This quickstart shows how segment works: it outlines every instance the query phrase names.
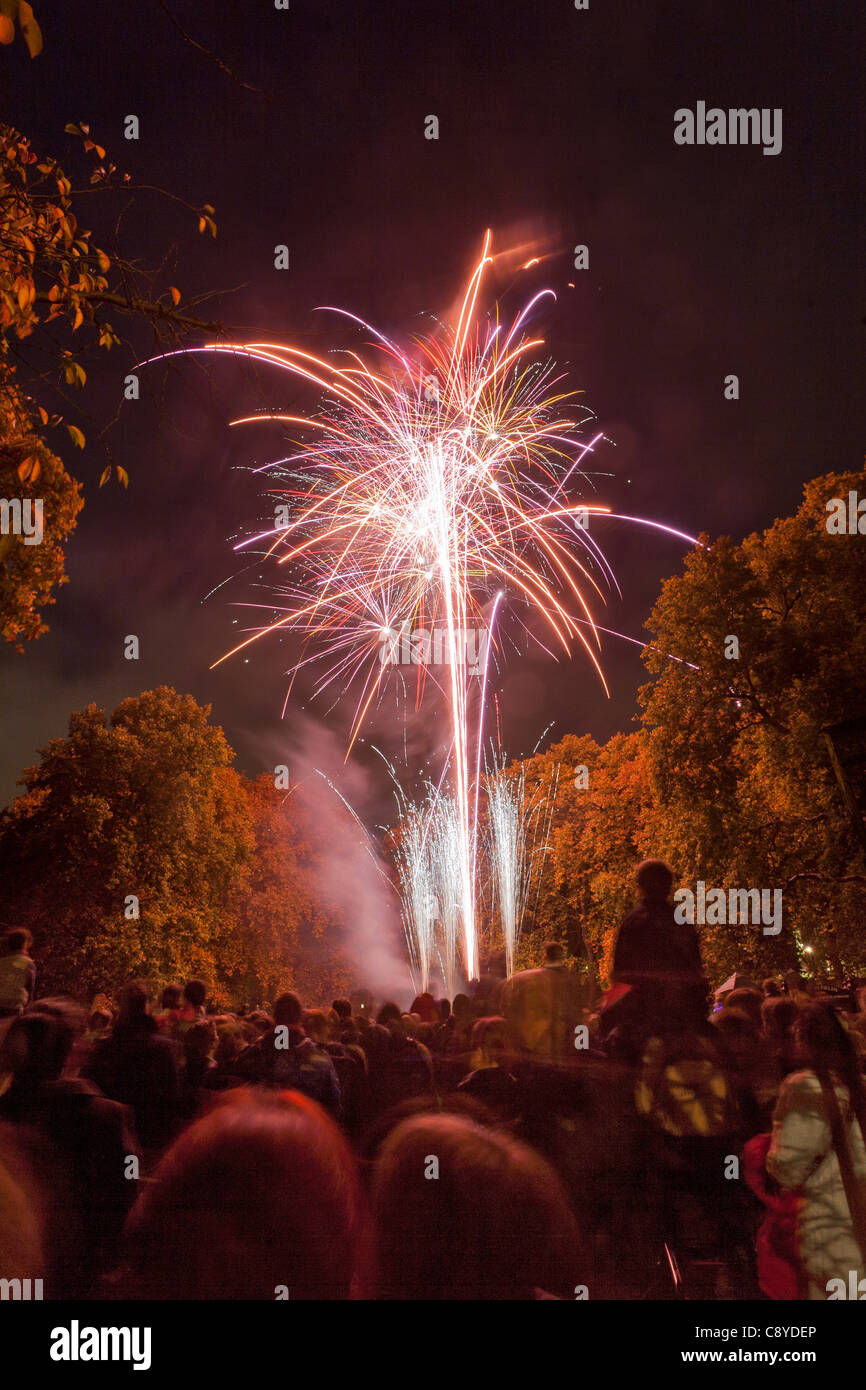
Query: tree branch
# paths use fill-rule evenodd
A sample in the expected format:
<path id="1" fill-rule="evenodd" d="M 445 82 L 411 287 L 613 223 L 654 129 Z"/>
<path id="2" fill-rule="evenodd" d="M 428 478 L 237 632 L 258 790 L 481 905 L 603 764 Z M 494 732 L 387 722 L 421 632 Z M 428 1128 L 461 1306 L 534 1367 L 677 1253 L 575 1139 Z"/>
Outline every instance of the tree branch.
<path id="1" fill-rule="evenodd" d="M 109 292 L 95 292 L 78 296 L 83 301 L 89 303 L 104 303 L 114 305 L 125 312 L 172 323 L 180 327 L 200 329 L 213 333 L 223 333 L 223 326 L 218 322 L 206 322 L 181 313 L 168 306 L 142 299 Z M 48 294 L 36 293 L 35 302 L 57 304 L 57 300 L 50 300 Z"/>

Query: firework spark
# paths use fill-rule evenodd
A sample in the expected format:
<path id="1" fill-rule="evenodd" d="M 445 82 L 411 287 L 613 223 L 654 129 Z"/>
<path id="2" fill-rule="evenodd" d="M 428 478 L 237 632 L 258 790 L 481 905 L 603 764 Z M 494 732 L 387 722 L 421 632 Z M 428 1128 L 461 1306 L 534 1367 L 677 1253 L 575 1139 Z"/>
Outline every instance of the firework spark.
<path id="1" fill-rule="evenodd" d="M 520 765 L 518 771 L 507 771 L 504 762 L 494 762 L 494 769 L 486 776 L 487 808 L 487 844 L 493 885 L 505 946 L 507 975 L 513 974 L 515 958 L 526 908 L 533 883 L 537 881 L 547 849 L 549 831 L 556 795 L 558 776 L 550 783 L 541 785 L 533 795 L 527 796 L 524 767 Z"/>
<path id="2" fill-rule="evenodd" d="M 551 647 L 568 656 L 574 643 L 582 645 L 607 691 L 599 659 L 600 639 L 586 595 L 604 596 L 589 567 L 605 569 L 597 546 L 576 514 L 609 513 L 609 507 L 569 499 L 566 489 L 601 435 L 585 443 L 578 436 L 590 414 L 561 383 L 553 365 L 538 356 L 544 341 L 527 333 L 528 318 L 550 289 L 535 294 L 509 325 L 477 309 L 483 277 L 492 260 L 488 231 L 454 325 L 442 324 L 404 350 L 360 319 L 346 315 L 374 338 L 365 355 L 347 350 L 341 365 L 292 346 L 265 342 L 187 349 L 244 356 L 314 386 L 324 404 L 310 417 L 274 411 L 235 419 L 234 426 L 277 420 L 298 434 L 283 466 L 285 521 L 240 543 L 238 549 L 258 543 L 287 570 L 276 607 L 282 614 L 256 626 L 222 661 L 273 631 L 295 631 L 305 642 L 291 679 L 306 665 L 319 664 L 318 690 L 357 691 L 348 754 L 391 669 L 395 640 L 420 628 L 442 634 L 440 666 L 420 660 L 413 684 L 419 702 L 428 679 L 445 692 L 450 716 L 450 747 L 445 755 L 452 783 L 463 963 L 469 979 L 478 975 L 474 880 L 477 834 L 477 774 L 473 790 L 470 727 L 473 713 L 480 715 L 477 676 L 464 658 L 463 636 L 470 631 L 489 633 L 488 611 L 495 594 L 505 594 L 510 607 L 525 604 L 539 616 Z"/>

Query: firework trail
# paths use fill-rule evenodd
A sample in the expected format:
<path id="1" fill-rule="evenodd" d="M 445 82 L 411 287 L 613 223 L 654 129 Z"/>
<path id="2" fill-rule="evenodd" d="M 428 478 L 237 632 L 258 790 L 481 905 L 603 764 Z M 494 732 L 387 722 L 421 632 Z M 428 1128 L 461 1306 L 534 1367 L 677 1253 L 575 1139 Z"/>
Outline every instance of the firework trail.
<path id="1" fill-rule="evenodd" d="M 608 507 L 569 500 L 565 488 L 581 476 L 580 463 L 602 435 L 583 443 L 577 436 L 591 412 L 575 403 L 575 392 L 562 391 L 553 364 L 537 357 L 544 341 L 525 330 L 533 309 L 551 290 L 534 295 L 510 325 L 500 321 L 498 308 L 483 317 L 477 308 L 483 277 L 492 260 L 488 231 L 454 325 L 441 324 L 403 349 L 351 313 L 345 316 L 374 338 L 365 355 L 346 350 L 341 363 L 281 343 L 215 344 L 179 352 L 207 351 L 245 357 L 315 387 L 322 405 L 312 416 L 271 411 L 234 420 L 234 426 L 277 420 L 297 434 L 281 465 L 283 515 L 274 526 L 237 546 L 259 545 L 287 570 L 269 614 L 222 661 L 269 633 L 288 630 L 302 637 L 302 653 L 290 676 L 313 664 L 318 668 L 316 691 L 357 692 L 347 757 L 367 714 L 408 646 L 417 705 L 428 681 L 443 691 L 449 708 L 450 748 L 446 750 L 455 814 L 459 917 L 463 961 L 468 979 L 478 975 L 475 893 L 478 778 L 473 788 L 470 723 L 478 715 L 477 750 L 483 713 L 477 691 L 490 659 L 488 614 L 502 594 L 511 610 L 524 603 L 541 619 L 540 646 L 569 655 L 574 643 L 582 645 L 607 691 L 598 656 L 601 644 L 586 593 L 604 594 L 587 566 L 599 569 L 608 583 L 608 565 L 578 514 L 609 513 Z M 436 658 L 406 637 L 421 631 L 439 639 Z M 482 661 L 469 659 L 467 637 L 473 634 L 484 652 Z M 417 928 L 427 934 L 426 916 Z"/>
<path id="2" fill-rule="evenodd" d="M 438 951 L 447 998 L 452 999 L 459 990 L 457 952 L 461 897 L 460 858 L 461 850 L 460 829 L 456 802 L 453 796 L 441 793 L 437 798 L 432 827 L 431 855 L 439 913 L 440 932 Z"/>
<path id="3" fill-rule="evenodd" d="M 493 771 L 487 773 L 485 780 L 487 799 L 487 844 L 495 901 L 497 905 L 504 939 L 508 977 L 514 973 L 515 955 L 533 882 L 539 882 L 541 868 L 547 849 L 550 824 L 556 797 L 558 774 L 547 786 L 543 784 L 528 798 L 523 765 L 517 772 L 507 770 L 503 762 L 494 761 Z"/>

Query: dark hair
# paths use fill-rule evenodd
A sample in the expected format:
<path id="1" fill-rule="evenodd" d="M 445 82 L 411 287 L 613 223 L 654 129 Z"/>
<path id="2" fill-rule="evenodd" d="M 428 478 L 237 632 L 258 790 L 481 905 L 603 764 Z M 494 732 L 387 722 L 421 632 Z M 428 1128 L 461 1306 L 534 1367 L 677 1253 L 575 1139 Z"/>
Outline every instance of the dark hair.
<path id="1" fill-rule="evenodd" d="M 794 1039 L 803 1062 L 814 1070 L 821 1080 L 833 1074 L 848 1087 L 852 1105 L 863 1128 L 866 1140 L 866 1095 L 856 1048 L 833 1009 L 819 1002 L 810 1002 L 800 1007 L 793 1028 Z"/>
<path id="2" fill-rule="evenodd" d="M 336 1125 L 315 1102 L 294 1092 L 270 1093 L 243 1089 L 230 1092 L 217 1108 L 191 1125 L 173 1144 L 157 1167 L 156 1180 L 140 1197 L 129 1221 L 130 1261 L 127 1277 L 130 1294 L 142 1299 L 271 1299 L 285 1285 L 292 1300 L 347 1299 L 352 1292 L 363 1293 L 365 1222 L 355 1160 Z"/>
<path id="3" fill-rule="evenodd" d="M 295 993 L 285 992 L 274 1001 L 273 1010 L 274 1024 L 288 1026 L 298 1026 L 301 1021 L 303 1011 L 301 1001 Z"/>
<path id="4" fill-rule="evenodd" d="M 450 1000 L 447 998 L 443 998 L 438 1001 L 438 1008 L 441 1021 L 445 1021 L 450 1018 L 452 1010 Z"/>
<path id="5" fill-rule="evenodd" d="M 673 873 L 669 866 L 663 861 L 659 859 L 647 859 L 637 866 L 635 877 L 638 885 L 646 897 L 654 899 L 667 899 L 673 882 Z"/>
<path id="6" fill-rule="evenodd" d="M 149 1009 L 150 995 L 148 988 L 142 981 L 136 980 L 128 983 L 121 992 L 119 1000 L 118 1023 L 122 1025 L 139 1019 L 147 1015 Z"/>
<path id="7" fill-rule="evenodd" d="M 88 1024 L 89 1029 L 91 1030 L 108 1025 L 111 1021 L 111 1016 L 106 1010 L 96 1009 L 91 1012 Z"/>
<path id="8" fill-rule="evenodd" d="M 392 1022 L 399 1021 L 401 1017 L 401 1012 L 398 1006 L 392 1002 L 385 1002 L 381 1007 L 378 1013 L 376 1020 L 379 1025 L 385 1026 Z"/>
<path id="9" fill-rule="evenodd" d="M 562 945 L 558 942 L 554 941 L 548 941 L 544 947 L 544 952 L 545 962 L 549 964 L 561 962 L 564 958 L 564 953 Z"/>
<path id="10" fill-rule="evenodd" d="M 185 1055 L 204 1057 L 210 1054 L 214 1049 L 218 1039 L 216 1026 L 212 1020 L 201 1020 L 189 1027 L 183 1036 L 183 1047 Z"/>
<path id="11" fill-rule="evenodd" d="M 310 1009 L 303 1015 L 304 1027 L 310 1037 L 317 1041 L 317 1035 L 322 1035 L 322 1040 L 327 1041 L 329 1026 L 328 1015 L 323 1009 Z"/>
<path id="12" fill-rule="evenodd" d="M 766 999 L 767 998 L 781 997 L 783 992 L 782 986 L 779 980 L 774 977 L 768 977 L 762 983 L 762 991 Z"/>
<path id="13" fill-rule="evenodd" d="M 775 996 L 768 996 L 761 1005 L 761 1016 L 764 1034 L 769 1041 L 777 1045 L 787 1041 L 799 1012 L 799 1007 L 796 1001 L 789 996 L 781 995 Z"/>
<path id="14" fill-rule="evenodd" d="M 374 1171 L 373 1202 L 378 1233 L 377 1297 L 392 1300 L 480 1300 L 531 1299 L 536 1288 L 564 1294 L 574 1289 L 577 1237 L 572 1214 L 558 1177 L 547 1161 L 523 1143 L 452 1114 L 424 1114 L 402 1121 L 383 1143 Z M 438 1180 L 425 1181 L 425 1168 L 436 1156 Z"/>
<path id="15" fill-rule="evenodd" d="M 487 1052 L 506 1052 L 508 1042 L 507 1025 L 505 1018 L 500 1016 L 490 1016 L 477 1020 L 473 1025 L 471 1037 L 473 1049 L 483 1049 Z"/>
<path id="16" fill-rule="evenodd" d="M 181 987 L 177 984 L 170 984 L 164 987 L 161 997 L 161 1008 L 165 1010 L 177 1009 L 180 1006 L 182 995 Z"/>
<path id="17" fill-rule="evenodd" d="M 186 1001 L 193 1006 L 197 1008 L 203 1006 L 207 997 L 207 986 L 205 982 L 199 979 L 191 979 L 184 985 L 183 995 Z"/>
<path id="18" fill-rule="evenodd" d="M 346 1021 L 352 1017 L 352 1006 L 349 1000 L 340 998 L 333 1001 L 332 1007 L 339 1017 L 341 1021 Z"/>
<path id="19" fill-rule="evenodd" d="M 758 990 L 745 987 L 739 987 L 729 992 L 724 999 L 724 1008 L 741 1011 L 749 1016 L 758 1027 L 760 1023 L 763 997 Z"/>
<path id="20" fill-rule="evenodd" d="M 84 1028 L 84 1014 L 80 1006 L 66 999 L 44 999 L 13 1020 L 0 1047 L 0 1071 L 9 1070 L 19 1079 L 26 1079 L 29 1084 L 56 1080 L 62 1072 L 77 1037 Z"/>
<path id="21" fill-rule="evenodd" d="M 29 951 L 32 944 L 32 935 L 27 929 L 13 929 L 6 934 L 3 941 L 3 952 L 11 954 Z"/>

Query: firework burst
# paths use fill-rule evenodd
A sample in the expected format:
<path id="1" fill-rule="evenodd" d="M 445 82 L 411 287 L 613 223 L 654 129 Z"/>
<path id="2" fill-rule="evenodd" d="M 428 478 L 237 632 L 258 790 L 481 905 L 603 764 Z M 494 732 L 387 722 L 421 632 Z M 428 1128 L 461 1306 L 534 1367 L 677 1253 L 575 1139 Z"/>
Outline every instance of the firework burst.
<path id="1" fill-rule="evenodd" d="M 258 545 L 287 571 L 275 605 L 281 615 L 255 627 L 223 660 L 270 633 L 287 630 L 301 635 L 304 649 L 291 674 L 316 663 L 319 690 L 355 691 L 355 706 L 348 752 L 394 666 L 395 645 L 417 630 L 441 634 L 438 662 L 412 657 L 416 702 L 430 680 L 444 692 L 450 713 L 450 747 L 446 753 L 453 799 L 462 955 L 468 978 L 478 975 L 474 880 L 477 832 L 477 763 L 473 788 L 470 723 L 477 715 L 476 756 L 480 748 L 484 704 L 479 696 L 491 650 L 485 641 L 483 670 L 465 660 L 465 634 L 488 634 L 491 600 L 504 594 L 511 609 L 527 606 L 542 620 L 542 643 L 567 656 L 575 642 L 583 646 L 603 685 L 599 639 L 587 595 L 602 592 L 588 567 L 605 569 L 603 558 L 578 515 L 610 509 L 569 499 L 568 485 L 581 476 L 580 463 L 600 436 L 585 443 L 577 435 L 590 416 L 539 353 L 544 341 L 527 331 L 533 311 L 550 290 L 535 294 L 510 324 L 477 312 L 482 280 L 492 262 L 489 231 L 453 325 L 441 324 L 403 349 L 353 315 L 346 315 L 373 338 L 363 353 L 346 350 L 341 363 L 277 343 L 211 344 L 200 350 L 241 355 L 314 386 L 323 402 L 319 412 L 306 416 L 274 411 L 233 420 L 235 426 L 280 421 L 293 433 L 293 453 L 282 461 L 284 519 L 240 546 Z"/>

